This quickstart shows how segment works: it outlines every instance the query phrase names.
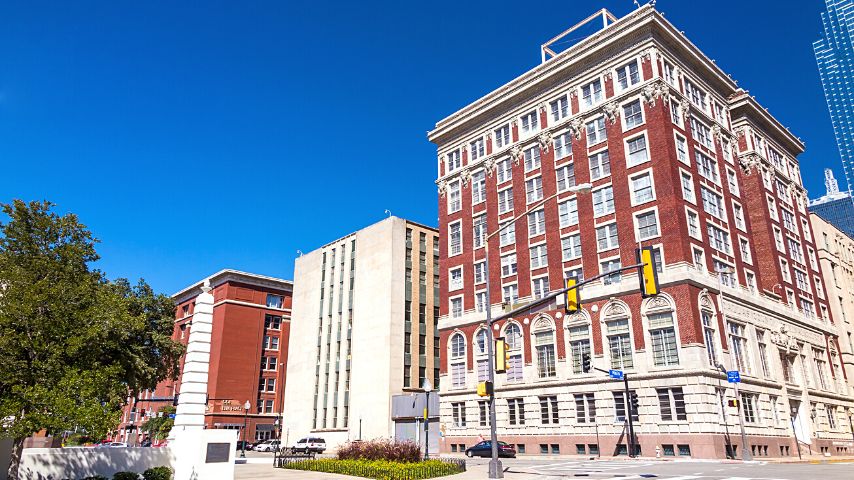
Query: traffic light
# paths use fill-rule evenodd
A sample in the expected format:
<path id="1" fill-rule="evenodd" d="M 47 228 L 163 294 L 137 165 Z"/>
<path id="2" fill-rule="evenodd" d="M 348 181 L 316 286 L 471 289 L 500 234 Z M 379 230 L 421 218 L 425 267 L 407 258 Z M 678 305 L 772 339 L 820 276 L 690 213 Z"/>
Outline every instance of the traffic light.
<path id="1" fill-rule="evenodd" d="M 495 346 L 495 373 L 505 373 L 507 368 L 508 360 L 508 352 L 506 343 L 505 338 L 501 337 L 496 339 Z"/>
<path id="2" fill-rule="evenodd" d="M 572 288 L 566 291 L 566 299 L 565 310 L 567 314 L 578 312 L 581 308 L 580 298 L 578 288 L 574 288 L 577 283 L 577 279 L 574 277 L 570 277 L 565 280 L 566 288 Z"/>
<path id="3" fill-rule="evenodd" d="M 477 394 L 482 397 L 490 396 L 493 392 L 493 386 L 492 382 L 486 381 L 479 383 L 477 389 Z"/>
<path id="4" fill-rule="evenodd" d="M 728 405 L 728 406 L 736 408 L 738 408 L 739 404 L 737 399 L 731 399 L 727 401 Z"/>
<path id="5" fill-rule="evenodd" d="M 637 395 L 636 392 L 632 391 L 631 393 L 630 391 L 630 398 L 631 406 L 633 414 L 637 414 L 639 411 L 639 400 Z"/>
<path id="6" fill-rule="evenodd" d="M 638 268 L 638 274 L 640 282 L 640 289 L 643 298 L 657 295 L 659 292 L 659 287 L 656 268 L 653 256 L 653 251 L 652 247 L 644 247 L 637 250 L 637 262 L 641 264 Z"/>
<path id="7" fill-rule="evenodd" d="M 582 356 L 582 372 L 585 373 L 589 373 L 591 369 L 591 357 L 589 353 L 584 353 Z"/>

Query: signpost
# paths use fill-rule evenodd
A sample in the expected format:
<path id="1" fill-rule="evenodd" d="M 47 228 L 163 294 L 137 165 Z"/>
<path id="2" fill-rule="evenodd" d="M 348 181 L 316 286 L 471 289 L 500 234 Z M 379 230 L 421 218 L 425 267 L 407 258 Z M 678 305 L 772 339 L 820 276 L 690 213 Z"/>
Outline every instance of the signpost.
<path id="1" fill-rule="evenodd" d="M 176 415 L 175 413 L 171 413 L 167 416 L 171 419 L 175 419 Z"/>
<path id="2" fill-rule="evenodd" d="M 623 380 L 624 376 L 623 371 L 619 370 L 612 369 L 608 371 L 610 378 L 617 380 Z"/>
<path id="3" fill-rule="evenodd" d="M 740 372 L 738 371 L 727 371 L 727 379 L 729 383 L 740 383 Z"/>

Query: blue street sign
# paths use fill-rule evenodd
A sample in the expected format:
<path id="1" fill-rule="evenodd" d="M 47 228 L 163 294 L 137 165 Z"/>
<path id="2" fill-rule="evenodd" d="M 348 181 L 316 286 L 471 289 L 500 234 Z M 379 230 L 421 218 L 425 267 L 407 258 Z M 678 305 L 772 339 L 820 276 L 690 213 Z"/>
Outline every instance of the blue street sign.
<path id="1" fill-rule="evenodd" d="M 176 414 L 175 413 L 171 413 L 168 415 L 170 419 L 174 419 L 176 418 Z"/>
<path id="2" fill-rule="evenodd" d="M 740 383 L 740 375 L 739 371 L 727 371 L 727 379 L 729 383 Z"/>
<path id="3" fill-rule="evenodd" d="M 611 369 L 609 372 L 610 378 L 620 380 L 624 379 L 623 378 L 623 372 L 624 371 Z"/>

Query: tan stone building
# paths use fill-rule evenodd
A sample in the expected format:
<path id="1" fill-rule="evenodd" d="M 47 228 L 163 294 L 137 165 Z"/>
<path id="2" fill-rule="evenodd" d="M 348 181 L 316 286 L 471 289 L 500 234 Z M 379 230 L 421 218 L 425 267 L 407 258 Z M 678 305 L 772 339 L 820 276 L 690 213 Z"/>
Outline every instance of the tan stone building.
<path id="1" fill-rule="evenodd" d="M 824 286 L 834 321 L 838 329 L 840 354 L 845 370 L 849 373 L 847 379 L 849 394 L 854 395 L 854 376 L 850 372 L 854 372 L 854 239 L 845 234 L 837 228 L 814 213 L 810 213 L 810 217 L 822 270 Z"/>

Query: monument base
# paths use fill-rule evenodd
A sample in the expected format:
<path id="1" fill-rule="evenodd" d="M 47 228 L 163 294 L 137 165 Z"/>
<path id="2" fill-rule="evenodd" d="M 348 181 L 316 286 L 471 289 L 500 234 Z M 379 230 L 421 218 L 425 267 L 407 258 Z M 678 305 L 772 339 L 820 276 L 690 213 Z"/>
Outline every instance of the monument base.
<path id="1" fill-rule="evenodd" d="M 169 442 L 169 446 L 174 457 L 175 480 L 233 480 L 236 453 L 237 431 L 220 429 L 197 430 L 173 431 Z"/>

